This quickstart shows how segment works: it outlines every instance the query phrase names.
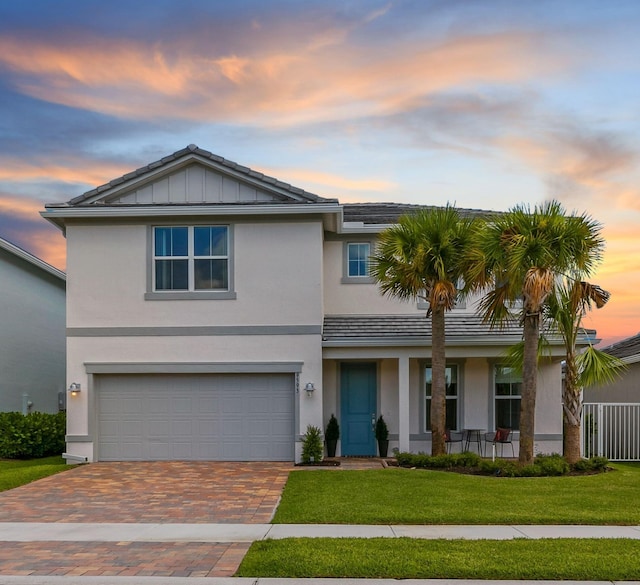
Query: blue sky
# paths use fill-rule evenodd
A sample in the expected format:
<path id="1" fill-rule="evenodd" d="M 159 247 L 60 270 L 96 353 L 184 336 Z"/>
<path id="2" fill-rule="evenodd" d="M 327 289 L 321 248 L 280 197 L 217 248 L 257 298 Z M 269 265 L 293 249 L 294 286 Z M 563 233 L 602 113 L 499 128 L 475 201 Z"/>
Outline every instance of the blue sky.
<path id="1" fill-rule="evenodd" d="M 594 279 L 613 293 L 609 305 L 586 320 L 608 342 L 637 333 L 640 278 L 637 229 L 640 210 L 640 1 L 545 0 L 351 1 L 127 1 L 0 1 L 0 235 L 64 269 L 64 238 L 37 214 L 46 202 L 65 201 L 111 179 L 193 143 L 215 153 L 318 194 L 344 201 L 394 201 L 504 210 L 518 203 L 536 204 L 553 196 L 570 211 L 587 212 L 603 223 L 608 244 L 605 259 Z"/>

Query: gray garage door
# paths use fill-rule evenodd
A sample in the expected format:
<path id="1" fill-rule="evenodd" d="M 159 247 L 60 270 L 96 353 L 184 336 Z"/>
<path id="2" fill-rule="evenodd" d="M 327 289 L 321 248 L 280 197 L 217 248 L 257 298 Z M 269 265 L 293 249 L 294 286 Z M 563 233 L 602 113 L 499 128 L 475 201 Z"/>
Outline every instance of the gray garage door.
<path id="1" fill-rule="evenodd" d="M 103 461 L 152 460 L 290 461 L 294 459 L 294 418 L 293 413 L 294 375 L 280 374 L 264 374 L 164 375 L 103 375 L 95 377 L 98 412 L 98 459 Z"/>

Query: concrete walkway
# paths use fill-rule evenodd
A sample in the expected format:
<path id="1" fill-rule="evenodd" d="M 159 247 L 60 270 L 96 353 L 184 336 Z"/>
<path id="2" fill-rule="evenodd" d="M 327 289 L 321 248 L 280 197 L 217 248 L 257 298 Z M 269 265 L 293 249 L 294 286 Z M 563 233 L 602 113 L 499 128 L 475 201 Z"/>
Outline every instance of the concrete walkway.
<path id="1" fill-rule="evenodd" d="M 97 524 L 79 523 L 67 523 L 8 522 L 0 524 L 0 542 L 188 542 L 211 543 L 247 543 L 267 539 L 280 539 L 293 537 L 362 538 L 385 538 L 406 537 L 420 539 L 462 539 L 475 540 L 484 539 L 497 540 L 557 538 L 617 538 L 640 539 L 640 526 L 506 525 L 369 525 L 283 524 L 177 524 L 101 523 Z"/>

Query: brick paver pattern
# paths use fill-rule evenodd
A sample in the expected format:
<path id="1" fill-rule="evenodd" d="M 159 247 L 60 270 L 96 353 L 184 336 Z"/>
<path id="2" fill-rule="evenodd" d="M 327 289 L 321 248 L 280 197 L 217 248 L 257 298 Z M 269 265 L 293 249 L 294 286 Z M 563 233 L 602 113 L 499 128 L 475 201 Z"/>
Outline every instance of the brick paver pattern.
<path id="1" fill-rule="evenodd" d="M 294 468 L 292 463 L 157 462 L 119 462 L 115 463 L 96 463 L 75 467 L 58 474 L 0 494 L 0 522 L 159 523 L 268 523 L 273 515 L 289 472 Z M 227 577 L 234 574 L 251 544 L 245 543 L 160 542 L 65 542 L 1 542 L 0 547 L 0 575 L 66 575 Z"/>
<path id="2" fill-rule="evenodd" d="M 289 473 L 294 465 L 290 463 L 257 462 L 245 463 L 205 462 L 119 462 L 115 463 L 95 463 L 77 467 L 21 487 L 0 493 L 0 522 L 46 522 L 227 523 L 269 523 Z"/>
<path id="3" fill-rule="evenodd" d="M 32 576 L 58 575 L 73 576 L 145 576 L 190 577 L 223 577 L 233 575 L 249 547 L 250 543 L 204 543 L 182 542 L 171 543 L 141 542 L 39 542 L 35 543 L 15 542 L 3 542 L 0 548 L 0 575 Z"/>

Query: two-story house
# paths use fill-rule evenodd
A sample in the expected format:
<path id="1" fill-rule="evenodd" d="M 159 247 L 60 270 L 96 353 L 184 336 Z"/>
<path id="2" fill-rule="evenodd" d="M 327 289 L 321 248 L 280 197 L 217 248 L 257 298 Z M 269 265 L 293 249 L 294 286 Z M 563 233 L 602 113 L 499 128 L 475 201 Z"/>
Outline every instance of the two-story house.
<path id="1" fill-rule="evenodd" d="M 415 451 L 429 449 L 430 324 L 423 306 L 382 297 L 366 269 L 378 233 L 414 206 L 389 204 L 342 204 L 304 191 L 192 145 L 64 203 L 48 205 L 42 215 L 65 231 L 67 242 L 67 342 L 69 395 L 67 450 L 70 455 L 91 460 L 203 459 L 208 460 L 294 460 L 299 456 L 301 436 L 309 424 L 323 427 L 334 412 L 341 425 L 341 455 L 376 455 L 372 422 L 382 413 L 390 426 L 392 447 Z M 522 337 L 519 328 L 491 332 L 475 314 L 472 301 L 459 306 L 447 316 L 448 422 L 451 429 L 512 427 L 517 441 L 520 380 L 500 362 L 503 351 Z M 560 343 L 553 341 L 553 357 L 540 365 L 536 437 L 536 451 L 560 451 L 562 443 Z"/>

